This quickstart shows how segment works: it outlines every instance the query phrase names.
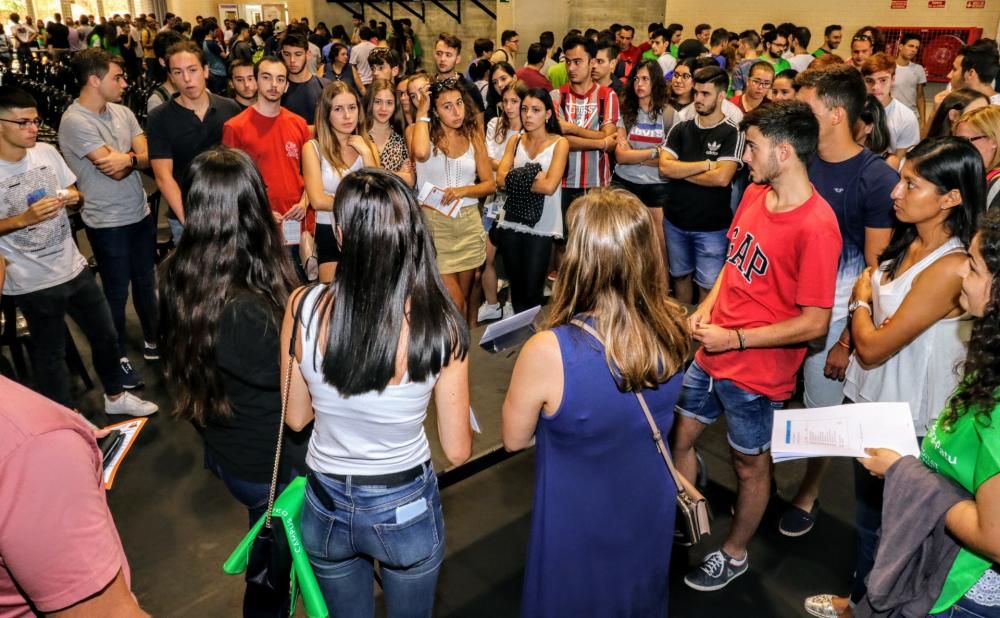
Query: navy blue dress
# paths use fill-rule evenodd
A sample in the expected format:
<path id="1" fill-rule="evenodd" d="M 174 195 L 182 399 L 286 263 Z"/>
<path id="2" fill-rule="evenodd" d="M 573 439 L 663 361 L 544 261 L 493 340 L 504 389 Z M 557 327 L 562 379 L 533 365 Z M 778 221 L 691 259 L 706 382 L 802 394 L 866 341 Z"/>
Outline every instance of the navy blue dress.
<path id="1" fill-rule="evenodd" d="M 652 439 L 650 428 L 634 393 L 619 393 L 606 363 L 603 346 L 576 326 L 555 327 L 564 369 L 563 401 L 554 415 L 541 415 L 536 432 L 536 487 L 521 614 L 526 618 L 575 616 L 626 617 L 662 617 L 668 614 L 668 571 L 674 531 L 676 487 Z M 656 389 L 642 392 L 664 437 L 669 434 L 683 376 L 680 371 Z"/>

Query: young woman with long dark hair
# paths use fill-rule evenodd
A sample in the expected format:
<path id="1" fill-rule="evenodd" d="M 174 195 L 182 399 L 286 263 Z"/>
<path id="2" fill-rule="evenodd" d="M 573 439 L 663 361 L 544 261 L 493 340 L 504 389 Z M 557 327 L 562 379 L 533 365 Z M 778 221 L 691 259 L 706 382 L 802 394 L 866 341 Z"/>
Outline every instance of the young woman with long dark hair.
<path id="1" fill-rule="evenodd" d="M 396 97 L 396 93 L 391 82 L 387 80 L 377 79 L 370 84 L 364 97 L 365 119 L 365 132 L 379 151 L 379 163 L 382 168 L 399 176 L 408 186 L 413 187 L 415 182 L 415 171 L 403 136 L 405 128 L 402 110 Z"/>
<path id="2" fill-rule="evenodd" d="M 932 119 L 927 128 L 926 137 L 939 137 L 952 135 L 955 124 L 964 113 L 990 104 L 989 99 L 986 95 L 970 88 L 960 88 L 947 94 L 944 99 L 934 112 Z"/>
<path id="3" fill-rule="evenodd" d="M 310 476 L 302 518 L 302 539 L 332 616 L 374 616 L 373 561 L 378 560 L 388 616 L 431 616 L 438 572 L 444 557 L 444 519 L 424 423 L 430 397 L 434 395 L 440 444 L 449 462 L 456 465 L 468 459 L 471 449 L 467 353 L 470 339 L 464 319 L 453 304 L 434 264 L 432 241 L 420 208 L 408 187 L 396 176 L 380 170 L 365 170 L 348 175 L 340 185 L 334 204 L 343 259 L 333 283 L 297 290 L 287 305 L 282 330 L 282 368 L 286 367 L 295 314 L 301 317 L 294 330 L 297 339 L 286 422 L 292 429 L 301 429 L 316 420 L 307 458 Z"/>
<path id="4" fill-rule="evenodd" d="M 479 216 L 478 199 L 493 193 L 496 187 L 482 128 L 477 119 L 476 109 L 458 79 L 452 78 L 429 85 L 420 83 L 416 105 L 416 121 L 411 130 L 411 154 L 416 164 L 418 188 L 428 184 L 444 192 L 439 201 L 447 207 L 456 207 L 460 209 L 454 217 L 431 208 L 424 208 L 424 214 L 434 241 L 440 273 L 460 312 L 471 321 L 475 319 L 475 312 L 470 309 L 475 272 L 485 261 L 486 235 Z"/>
<path id="5" fill-rule="evenodd" d="M 310 204 L 316 211 L 316 248 L 319 267 L 319 280 L 324 283 L 332 281 L 340 253 L 334 232 L 333 200 L 340 183 L 344 176 L 363 167 L 377 167 L 379 158 L 378 150 L 364 132 L 365 112 L 355 90 L 344 82 L 331 82 L 325 86 L 317 105 L 315 123 L 315 139 L 308 141 L 302 153 L 302 171 Z"/>
<path id="6" fill-rule="evenodd" d="M 901 178 L 892 193 L 898 223 L 876 269 L 868 267 L 857 280 L 850 304 L 850 324 L 854 351 L 847 369 L 843 396 L 850 402 L 908 401 L 918 439 L 925 436 L 960 380 L 955 367 L 965 357 L 970 333 L 959 301 L 968 248 L 979 214 L 984 211 L 985 193 L 982 159 L 968 140 L 955 137 L 927 138 L 909 151 L 901 171 Z M 873 565 L 878 528 L 881 524 L 883 484 L 858 465 L 855 470 L 857 553 L 851 598 L 822 595 L 806 600 L 810 611 L 844 613 L 850 600 L 857 604 L 866 592 L 865 579 Z"/>
<path id="7" fill-rule="evenodd" d="M 505 61 L 501 61 L 491 66 L 488 75 L 488 84 L 485 104 L 484 123 L 488 124 L 490 120 L 503 116 L 502 103 L 503 93 L 511 82 L 517 79 L 516 71 L 512 65 Z"/>
<path id="8" fill-rule="evenodd" d="M 544 331 L 535 334 L 521 349 L 502 410 L 502 438 L 506 448 L 519 451 L 536 442 L 536 486 L 522 604 L 522 616 L 666 616 L 668 603 L 669 573 L 676 506 L 676 487 L 654 443 L 650 427 L 633 391 L 642 392 L 661 435 L 669 435 L 690 343 L 683 308 L 668 300 L 662 261 L 656 255 L 656 238 L 642 202 L 622 189 L 596 189 L 574 201 L 569 210 L 567 248 L 550 304 Z M 601 342 L 571 322 L 579 318 L 600 334 Z"/>
<path id="9" fill-rule="evenodd" d="M 674 123 L 675 109 L 669 105 L 668 87 L 659 64 L 656 60 L 644 60 L 635 67 L 621 98 L 621 114 L 618 125 L 618 144 L 615 151 L 616 165 L 612 183 L 632 192 L 646 205 L 657 235 L 657 242 L 664 264 L 669 265 L 663 228 L 663 209 L 668 196 L 668 186 L 666 180 L 660 176 L 658 166 L 660 148 L 665 146 L 666 135 Z"/>
<path id="10" fill-rule="evenodd" d="M 875 154 L 880 156 L 893 170 L 900 170 L 900 160 L 890 148 L 891 140 L 885 109 L 875 96 L 868 94 L 854 130 L 855 143 L 868 149 Z"/>
<path id="11" fill-rule="evenodd" d="M 497 172 L 498 185 L 503 186 L 512 170 L 530 164 L 539 164 L 541 168 L 531 184 L 531 192 L 544 195 L 541 217 L 532 225 L 507 219 L 506 211 L 515 205 L 517 197 L 510 195 L 493 234 L 494 241 L 503 260 L 510 283 L 511 302 L 515 313 L 543 304 L 544 288 L 554 240 L 562 237 L 561 186 L 569 151 L 569 141 L 561 135 L 560 125 L 549 92 L 542 88 L 533 88 L 525 93 L 521 102 L 522 133 L 509 142 Z"/>
<path id="12" fill-rule="evenodd" d="M 960 271 L 962 276 L 961 307 L 975 318 L 962 378 L 956 391 L 922 443 L 920 459 L 933 473 L 961 486 L 972 498 L 958 502 L 945 513 L 945 528 L 961 547 L 956 558 L 947 568 L 947 574 L 932 612 L 932 618 L 949 618 L 953 616 L 981 616 L 985 618 L 1000 616 L 1000 601 L 995 593 L 1000 586 L 1000 537 L 992 526 L 1000 517 L 1000 429 L 997 410 L 1000 405 L 1000 365 L 996 356 L 1000 350 L 1000 212 L 992 210 L 981 219 L 967 259 Z M 872 449 L 861 463 L 872 475 L 883 477 L 902 455 L 889 449 Z M 891 531 L 894 521 L 884 521 L 883 533 Z"/>
<path id="13" fill-rule="evenodd" d="M 251 526 L 266 510 L 280 422 L 281 406 L 278 346 L 281 315 L 297 278 L 280 233 L 274 221 L 262 179 L 253 161 L 242 151 L 219 146 L 194 158 L 181 185 L 186 217 L 186 230 L 176 248 L 160 266 L 160 347 L 165 375 L 174 401 L 174 415 L 195 425 L 203 440 L 205 467 L 220 478 L 233 497 L 246 507 Z M 282 485 L 303 469 L 307 434 L 285 433 L 279 480 Z M 263 599 L 249 586 L 244 601 L 245 615 L 266 615 Z"/>
<path id="14" fill-rule="evenodd" d="M 668 100 L 670 105 L 675 111 L 679 111 L 693 102 L 693 73 L 698 66 L 697 59 L 689 59 L 679 63 L 672 74 L 669 87 Z"/>
<path id="15" fill-rule="evenodd" d="M 325 76 L 327 80 L 343 82 L 349 85 L 357 91 L 361 91 L 360 85 L 362 84 L 360 76 L 355 65 L 350 64 L 349 59 L 349 50 L 346 45 L 339 43 L 334 43 L 331 48 L 327 59 Z"/>
<path id="16" fill-rule="evenodd" d="M 494 118 L 488 122 L 486 130 L 486 146 L 494 172 L 498 169 L 507 147 L 511 140 L 521 133 L 521 106 L 522 100 L 529 90 L 527 84 L 520 80 L 513 80 L 504 88 L 501 101 L 502 115 Z M 512 305 L 501 306 L 498 300 L 498 279 L 495 267 L 496 248 L 488 234 L 487 241 L 486 260 L 481 277 L 481 283 L 485 302 L 478 310 L 478 322 L 502 318 L 505 310 L 512 312 Z M 488 233 L 495 224 L 497 214 L 505 195 L 499 192 L 487 200 L 484 226 Z"/>

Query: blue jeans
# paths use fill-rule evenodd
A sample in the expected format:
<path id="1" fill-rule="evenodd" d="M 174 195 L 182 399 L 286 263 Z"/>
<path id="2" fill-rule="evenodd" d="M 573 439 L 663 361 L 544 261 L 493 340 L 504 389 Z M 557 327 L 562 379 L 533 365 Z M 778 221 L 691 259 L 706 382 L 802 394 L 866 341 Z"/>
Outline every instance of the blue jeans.
<path id="1" fill-rule="evenodd" d="M 983 606 L 963 596 L 955 605 L 945 611 L 931 616 L 928 618 L 1000 618 L 1000 607 L 993 607 Z"/>
<path id="2" fill-rule="evenodd" d="M 684 277 L 694 273 L 693 282 L 702 289 L 711 289 L 724 264 L 729 245 L 727 230 L 711 231 L 689 231 L 680 229 L 665 219 L 663 223 L 669 259 L 670 275 L 676 278 Z"/>
<path id="3" fill-rule="evenodd" d="M 326 496 L 317 497 L 311 484 L 307 490 L 301 523 L 302 540 L 332 616 L 339 618 L 371 618 L 374 614 L 374 560 L 379 560 L 387 615 L 393 617 L 431 617 L 437 580 L 444 555 L 444 523 L 436 476 L 431 466 L 426 463 L 423 475 L 413 481 L 394 487 L 356 485 L 351 480 L 341 481 L 312 472 Z M 332 512 L 323 502 L 330 503 L 335 507 Z"/>
<path id="4" fill-rule="evenodd" d="M 171 239 L 175 247 L 179 244 L 183 232 L 184 226 L 179 220 L 168 216 L 167 220 L 171 234 Z"/>
<path id="5" fill-rule="evenodd" d="M 738 452 L 750 456 L 759 455 L 769 450 L 773 423 L 774 411 L 783 407 L 783 402 L 770 400 L 765 396 L 749 392 L 729 380 L 715 380 L 694 361 L 684 375 L 682 389 L 675 408 L 677 413 L 696 420 L 706 425 L 712 424 L 725 413 L 727 422 L 728 440 L 731 447 Z"/>
<path id="6" fill-rule="evenodd" d="M 126 307 L 131 283 L 133 302 L 142 328 L 144 340 L 152 343 L 157 341 L 156 324 L 157 307 L 155 278 L 156 228 L 152 215 L 147 215 L 143 220 L 129 225 L 107 228 L 87 228 L 87 235 L 94 252 L 104 291 L 118 336 L 118 349 L 120 358 L 126 356 Z"/>
<path id="7" fill-rule="evenodd" d="M 204 454 L 204 466 L 222 481 L 226 488 L 235 499 L 248 509 L 249 525 L 251 528 L 266 511 L 270 487 L 270 482 L 253 481 L 245 480 L 225 471 L 206 448 Z"/>

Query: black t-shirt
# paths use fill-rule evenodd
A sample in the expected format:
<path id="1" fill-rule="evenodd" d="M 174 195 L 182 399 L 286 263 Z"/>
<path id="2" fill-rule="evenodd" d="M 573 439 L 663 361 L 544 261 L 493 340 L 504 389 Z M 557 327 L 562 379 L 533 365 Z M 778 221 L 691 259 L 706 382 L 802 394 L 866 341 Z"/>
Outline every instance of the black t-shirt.
<path id="1" fill-rule="evenodd" d="M 146 131 L 150 159 L 173 159 L 173 178 L 181 186 L 186 171 L 191 161 L 199 154 L 222 143 L 223 124 L 241 112 L 240 107 L 234 100 L 205 91 L 210 96 L 210 103 L 204 119 L 199 119 L 194 112 L 180 105 L 177 100 L 179 94 L 175 94 L 171 100 L 153 109 L 147 121 Z M 172 209 L 167 215 L 175 218 Z"/>
<path id="2" fill-rule="evenodd" d="M 252 63 L 254 51 L 250 42 L 248 41 L 236 41 L 232 46 L 229 61 L 241 60 L 248 63 Z"/>
<path id="3" fill-rule="evenodd" d="M 716 231 L 728 229 L 733 215 L 730 204 L 731 186 L 717 187 L 704 187 L 685 180 L 671 180 L 669 184 L 669 199 L 664 213 L 670 223 L 685 231 Z M 734 161 L 740 166 L 744 139 L 735 122 L 727 117 L 712 127 L 700 127 L 696 118 L 675 124 L 667 136 L 667 150 L 680 161 L 691 162 L 710 160 L 715 161 Z"/>
<path id="4" fill-rule="evenodd" d="M 46 31 L 48 35 L 48 44 L 55 49 L 69 49 L 69 33 L 68 28 L 65 24 L 53 22 L 49 22 L 46 27 Z"/>
<path id="5" fill-rule="evenodd" d="M 248 481 L 271 481 L 281 410 L 279 355 L 279 319 L 263 299 L 252 294 L 241 294 L 226 304 L 220 321 L 216 351 L 216 359 L 232 414 L 228 418 L 208 420 L 202 433 L 206 448 L 214 460 L 228 473 Z M 302 432 L 292 432 L 286 428 L 282 457 L 282 468 L 296 467 L 300 472 L 306 470 L 304 460 L 311 427 Z"/>
<path id="6" fill-rule="evenodd" d="M 289 80 L 287 90 L 282 99 L 282 105 L 289 110 L 305 119 L 308 125 L 315 124 L 315 110 L 323 89 L 330 81 L 314 75 L 307 81 L 299 83 Z M 345 70 L 350 70 L 348 66 Z"/>

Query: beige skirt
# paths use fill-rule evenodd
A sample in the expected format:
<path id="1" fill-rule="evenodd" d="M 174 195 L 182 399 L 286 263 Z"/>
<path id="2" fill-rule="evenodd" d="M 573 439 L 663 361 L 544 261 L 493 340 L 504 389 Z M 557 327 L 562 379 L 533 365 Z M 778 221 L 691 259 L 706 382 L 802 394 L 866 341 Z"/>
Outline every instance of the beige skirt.
<path id="1" fill-rule="evenodd" d="M 470 205 L 462 208 L 458 217 L 452 218 L 426 207 L 422 208 L 425 220 L 434 242 L 438 267 L 441 274 L 457 273 L 478 268 L 484 264 L 486 256 L 486 236 L 477 206 Z"/>

